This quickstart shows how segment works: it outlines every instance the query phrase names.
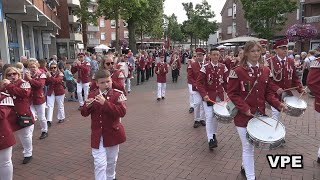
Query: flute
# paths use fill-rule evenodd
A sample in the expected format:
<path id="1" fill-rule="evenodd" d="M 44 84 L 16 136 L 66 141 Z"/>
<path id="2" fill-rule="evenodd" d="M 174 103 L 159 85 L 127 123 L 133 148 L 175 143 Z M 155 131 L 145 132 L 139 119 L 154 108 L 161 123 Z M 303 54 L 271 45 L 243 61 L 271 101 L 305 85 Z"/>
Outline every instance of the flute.
<path id="1" fill-rule="evenodd" d="M 96 100 L 96 96 L 92 101 L 86 104 L 88 106 L 89 106 Z M 104 95 L 108 93 L 109 89 L 106 90 L 101 93 L 103 95 Z M 100 95 L 100 94 L 99 93 L 99 95 Z"/>

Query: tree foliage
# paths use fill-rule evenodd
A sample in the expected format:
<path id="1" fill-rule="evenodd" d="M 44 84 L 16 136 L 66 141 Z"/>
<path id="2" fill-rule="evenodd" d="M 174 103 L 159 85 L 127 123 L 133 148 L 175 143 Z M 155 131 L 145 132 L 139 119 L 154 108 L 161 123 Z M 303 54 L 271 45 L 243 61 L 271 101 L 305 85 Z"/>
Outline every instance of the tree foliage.
<path id="1" fill-rule="evenodd" d="M 283 28 L 287 20 L 286 13 L 290 13 L 297 9 L 297 1 L 293 0 L 241 0 L 243 7 L 244 11 L 244 15 L 246 19 L 249 23 L 251 28 L 259 37 L 268 39 L 272 39 L 277 31 L 281 31 Z"/>
<path id="2" fill-rule="evenodd" d="M 182 25 L 178 23 L 177 18 L 178 17 L 174 14 L 170 15 L 172 16 L 167 17 L 168 22 L 168 26 L 167 30 L 166 35 L 170 37 L 170 39 L 174 42 L 183 42 L 181 41 L 185 40 L 185 36 L 182 32 L 181 29 Z"/>

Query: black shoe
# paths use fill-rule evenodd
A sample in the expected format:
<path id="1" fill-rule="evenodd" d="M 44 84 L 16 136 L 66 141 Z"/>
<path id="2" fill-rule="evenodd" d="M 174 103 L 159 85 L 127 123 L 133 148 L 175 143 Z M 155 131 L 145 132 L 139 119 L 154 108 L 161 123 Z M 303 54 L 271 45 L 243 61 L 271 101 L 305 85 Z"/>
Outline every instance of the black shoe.
<path id="1" fill-rule="evenodd" d="M 200 123 L 202 126 L 206 126 L 206 122 L 203 120 L 201 120 Z"/>
<path id="2" fill-rule="evenodd" d="M 59 123 L 63 123 L 64 121 L 64 119 L 62 119 L 57 122 Z"/>
<path id="3" fill-rule="evenodd" d="M 32 157 L 32 156 L 28 157 L 24 157 L 23 164 L 27 164 L 31 161 Z"/>
<path id="4" fill-rule="evenodd" d="M 160 101 L 160 98 L 157 98 L 157 101 Z"/>
<path id="5" fill-rule="evenodd" d="M 200 122 L 199 121 L 195 121 L 194 124 L 195 125 L 192 127 L 197 128 L 200 126 Z"/>
<path id="6" fill-rule="evenodd" d="M 217 146 L 218 140 L 217 142 L 216 136 L 217 135 L 213 134 L 213 148 L 219 147 Z"/>
<path id="7" fill-rule="evenodd" d="M 48 133 L 46 132 L 42 132 L 40 137 L 38 138 L 40 139 L 44 139 L 48 137 Z"/>
<path id="8" fill-rule="evenodd" d="M 189 112 L 189 113 L 193 113 L 194 112 L 194 108 L 192 107 L 190 107 Z"/>
<path id="9" fill-rule="evenodd" d="M 128 91 L 128 95 L 130 92 L 131 91 Z"/>
<path id="10" fill-rule="evenodd" d="M 83 106 L 79 106 L 78 110 L 81 111 L 82 107 Z"/>
<path id="11" fill-rule="evenodd" d="M 47 122 L 48 127 L 51 127 L 51 123 L 52 122 L 48 121 Z"/>
<path id="12" fill-rule="evenodd" d="M 242 175 L 246 177 L 246 175 L 245 170 L 243 166 L 241 166 L 241 171 L 240 171 Z"/>
<path id="13" fill-rule="evenodd" d="M 317 163 L 320 163 L 320 158 L 318 156 Z"/>
<path id="14" fill-rule="evenodd" d="M 162 97 L 162 99 L 165 99 L 165 97 Z"/>

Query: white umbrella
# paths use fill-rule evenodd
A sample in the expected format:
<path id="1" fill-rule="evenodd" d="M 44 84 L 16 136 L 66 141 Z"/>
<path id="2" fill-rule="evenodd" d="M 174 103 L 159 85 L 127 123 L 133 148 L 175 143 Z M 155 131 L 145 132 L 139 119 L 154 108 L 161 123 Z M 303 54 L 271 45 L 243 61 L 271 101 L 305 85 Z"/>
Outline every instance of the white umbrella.
<path id="1" fill-rule="evenodd" d="M 227 47 L 223 45 L 220 45 L 217 47 L 218 49 L 225 48 Z"/>
<path id="2" fill-rule="evenodd" d="M 222 45 L 226 46 L 233 46 L 233 44 L 229 43 L 226 43 Z"/>
<path id="3" fill-rule="evenodd" d="M 96 49 L 108 50 L 111 48 L 103 44 L 101 44 L 93 48 Z"/>

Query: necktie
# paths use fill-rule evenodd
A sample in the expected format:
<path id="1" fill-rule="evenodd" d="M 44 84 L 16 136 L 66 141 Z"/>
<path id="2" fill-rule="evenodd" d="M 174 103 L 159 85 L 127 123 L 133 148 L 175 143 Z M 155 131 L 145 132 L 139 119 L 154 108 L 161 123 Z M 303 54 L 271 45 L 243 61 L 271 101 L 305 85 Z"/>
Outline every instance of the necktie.
<path id="1" fill-rule="evenodd" d="M 286 68 L 285 67 L 285 60 L 280 61 L 282 62 L 282 69 Z"/>
<path id="2" fill-rule="evenodd" d="M 258 67 L 253 67 L 251 68 L 255 71 L 254 72 L 255 77 L 258 77 Z"/>
<path id="3" fill-rule="evenodd" d="M 203 63 L 201 61 L 200 66 L 201 69 L 203 64 Z"/>

